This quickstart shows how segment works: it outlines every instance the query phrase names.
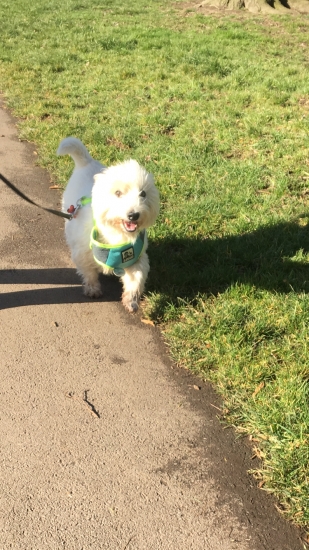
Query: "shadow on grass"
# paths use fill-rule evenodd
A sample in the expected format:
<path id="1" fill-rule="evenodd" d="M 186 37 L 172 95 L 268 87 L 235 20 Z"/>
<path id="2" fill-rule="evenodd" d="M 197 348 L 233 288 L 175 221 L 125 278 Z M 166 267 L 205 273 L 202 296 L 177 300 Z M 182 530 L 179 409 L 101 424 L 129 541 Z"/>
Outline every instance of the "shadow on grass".
<path id="1" fill-rule="evenodd" d="M 0 310 L 24 306 L 35 305 L 60 304 L 81 303 L 89 302 L 93 303 L 93 299 L 85 297 L 82 291 L 80 278 L 77 275 L 75 269 L 58 268 L 50 269 L 12 269 L 0 270 L 0 285 L 51 285 L 47 288 L 31 288 L 5 292 L 0 293 Z M 103 295 L 98 301 L 103 302 L 110 302 L 119 301 L 121 297 L 121 287 L 117 278 L 102 276 L 101 281 L 102 285 Z"/>
<path id="2" fill-rule="evenodd" d="M 147 288 L 148 291 L 160 293 L 161 297 L 153 314 L 156 318 L 161 316 L 167 303 L 176 303 L 178 298 L 194 300 L 198 294 L 215 295 L 223 292 L 235 283 L 246 284 L 259 288 L 279 293 L 298 292 L 309 292 L 309 264 L 306 260 L 306 255 L 309 251 L 309 227 L 300 225 L 295 222 L 283 222 L 275 225 L 264 226 L 254 231 L 240 235 L 234 235 L 221 238 L 167 238 L 150 243 L 149 252 L 151 267 Z M 0 271 L 0 285 L 52 285 L 48 288 L 22 289 L 1 294 L 0 309 L 31 305 L 62 303 L 80 303 L 93 301 L 82 295 L 81 282 L 74 269 L 56 268 L 52 269 L 30 269 L 4 270 Z M 103 302 L 119 301 L 121 296 L 121 286 L 117 278 L 102 276 Z"/>
<path id="3" fill-rule="evenodd" d="M 233 235 L 220 238 L 166 238 L 150 244 L 149 251 L 151 266 L 148 288 L 150 292 L 158 292 L 162 294 L 161 305 L 158 303 L 158 309 L 168 302 L 173 304 L 179 298 L 193 300 L 198 294 L 215 295 L 223 292 L 234 283 L 248 284 L 258 288 L 281 293 L 309 291 L 309 264 L 306 260 L 306 253 L 309 253 L 309 227 L 300 225 L 295 222 L 284 222 L 274 225 L 263 226 L 254 231 L 240 235 Z"/>

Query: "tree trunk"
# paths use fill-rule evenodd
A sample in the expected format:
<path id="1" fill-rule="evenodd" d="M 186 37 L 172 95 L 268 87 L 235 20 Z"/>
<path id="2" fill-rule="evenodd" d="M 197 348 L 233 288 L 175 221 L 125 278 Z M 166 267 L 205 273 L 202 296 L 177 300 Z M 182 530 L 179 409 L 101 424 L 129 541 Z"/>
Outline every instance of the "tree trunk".
<path id="1" fill-rule="evenodd" d="M 305 13 L 309 13 L 309 0 L 204 0 L 195 6 L 198 8 L 206 6 L 213 7 L 220 9 L 234 10 L 241 9 L 245 9 L 253 13 L 268 13 L 272 14 L 277 13 L 283 13 L 285 14 L 298 12 Z"/>

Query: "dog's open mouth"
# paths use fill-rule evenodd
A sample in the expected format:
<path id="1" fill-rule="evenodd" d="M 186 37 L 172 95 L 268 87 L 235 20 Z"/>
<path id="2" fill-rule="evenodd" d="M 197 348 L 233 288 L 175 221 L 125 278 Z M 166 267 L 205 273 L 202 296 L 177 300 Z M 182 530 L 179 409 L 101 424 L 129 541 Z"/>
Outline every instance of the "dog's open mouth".
<path id="1" fill-rule="evenodd" d="M 134 232 L 137 228 L 137 223 L 130 221 L 123 220 L 123 225 L 126 231 L 129 232 Z"/>

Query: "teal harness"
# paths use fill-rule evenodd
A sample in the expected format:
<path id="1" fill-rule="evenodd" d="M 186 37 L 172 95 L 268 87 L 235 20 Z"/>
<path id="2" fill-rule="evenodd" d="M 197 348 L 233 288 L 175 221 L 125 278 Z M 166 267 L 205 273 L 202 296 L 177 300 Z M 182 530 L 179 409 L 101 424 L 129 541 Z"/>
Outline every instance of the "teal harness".
<path id="1" fill-rule="evenodd" d="M 125 274 L 125 268 L 132 266 L 142 254 L 145 244 L 145 230 L 141 231 L 134 243 L 129 242 L 118 245 L 103 244 L 97 241 L 98 233 L 96 226 L 94 226 L 91 233 L 90 247 L 93 253 L 94 259 L 98 264 L 105 268 L 112 270 L 114 274 L 120 277 Z"/>
<path id="2" fill-rule="evenodd" d="M 90 243 L 90 249 L 92 249 L 94 259 L 99 265 L 112 271 L 116 275 L 120 277 L 125 274 L 125 268 L 132 266 L 139 258 L 144 250 L 146 231 L 144 230 L 140 232 L 135 242 L 133 243 L 129 242 L 118 245 L 112 245 L 100 243 L 97 239 L 99 234 L 94 221 L 94 226 L 91 232 Z M 76 216 L 80 208 L 91 203 L 91 198 L 87 197 L 82 197 L 77 203 L 77 207 L 72 206 L 69 210 L 72 212 L 72 217 Z"/>

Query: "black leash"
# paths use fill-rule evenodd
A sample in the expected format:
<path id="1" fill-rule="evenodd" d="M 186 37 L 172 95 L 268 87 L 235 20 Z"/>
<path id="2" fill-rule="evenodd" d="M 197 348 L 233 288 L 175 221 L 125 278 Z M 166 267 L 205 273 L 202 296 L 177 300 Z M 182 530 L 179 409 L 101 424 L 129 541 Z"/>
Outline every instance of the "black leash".
<path id="1" fill-rule="evenodd" d="M 45 211 L 64 218 L 68 219 L 72 219 L 72 215 L 70 214 L 64 213 L 60 211 L 48 208 L 46 208 L 36 203 L 28 197 L 17 188 L 6 178 L 0 173 L 0 178 L 13 192 L 26 201 L 31 204 Z"/>

